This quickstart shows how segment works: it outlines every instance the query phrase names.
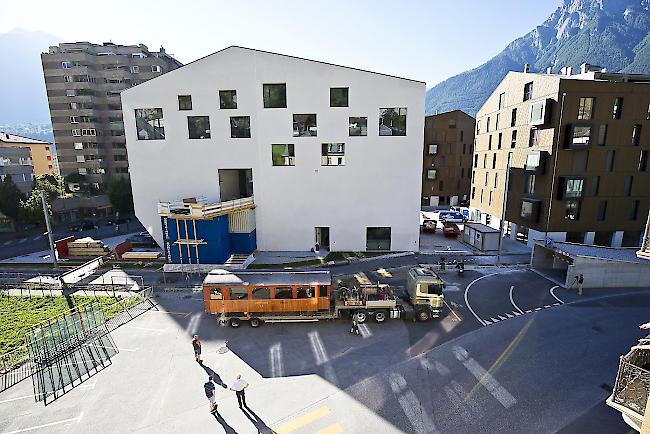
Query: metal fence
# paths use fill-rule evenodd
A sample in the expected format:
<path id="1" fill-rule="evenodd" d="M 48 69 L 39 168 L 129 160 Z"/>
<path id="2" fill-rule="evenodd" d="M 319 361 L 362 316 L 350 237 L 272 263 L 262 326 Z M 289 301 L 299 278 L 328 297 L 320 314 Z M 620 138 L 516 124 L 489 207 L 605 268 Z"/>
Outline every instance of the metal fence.
<path id="1" fill-rule="evenodd" d="M 105 321 L 105 331 L 109 333 L 155 306 L 152 287 L 144 287 L 139 291 L 127 296 L 115 297 L 116 302 L 109 305 L 101 306 L 101 311 Z M 10 352 L 0 355 L 0 392 L 3 391 L 38 372 L 40 366 L 31 358 L 27 345 L 23 345 Z M 65 315 L 69 315 L 84 309 L 90 303 L 97 303 L 94 301 L 90 301 L 72 309 L 66 313 L 58 315 L 45 321 L 51 322 L 57 318 Z"/>
<path id="2" fill-rule="evenodd" d="M 629 353 L 621 357 L 615 385 L 613 392 L 613 402 L 623 406 L 639 414 L 643 419 L 650 392 L 650 340 L 642 339 L 639 346 L 633 347 Z"/>

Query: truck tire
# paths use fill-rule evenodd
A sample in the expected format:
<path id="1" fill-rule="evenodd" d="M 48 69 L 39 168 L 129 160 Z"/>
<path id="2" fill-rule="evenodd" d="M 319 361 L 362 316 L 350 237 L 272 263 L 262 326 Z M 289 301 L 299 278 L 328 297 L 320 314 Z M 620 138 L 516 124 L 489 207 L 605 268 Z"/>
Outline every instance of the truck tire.
<path id="1" fill-rule="evenodd" d="M 261 319 L 255 317 L 250 319 L 249 323 L 252 328 L 257 328 L 261 326 L 262 324 L 262 323 Z"/>
<path id="2" fill-rule="evenodd" d="M 236 328 L 240 327 L 241 323 L 241 321 L 237 318 L 230 318 L 229 323 L 229 324 L 232 328 Z"/>
<path id="3" fill-rule="evenodd" d="M 385 310 L 377 310 L 374 315 L 374 319 L 377 323 L 381 323 L 385 322 L 388 317 L 388 312 Z"/>
<path id="4" fill-rule="evenodd" d="M 420 310 L 416 313 L 416 317 L 418 321 L 420 321 L 424 322 L 430 320 L 432 316 L 430 312 L 427 310 Z"/>
<path id="5" fill-rule="evenodd" d="M 360 324 L 365 323 L 368 319 L 368 312 L 365 310 L 357 310 L 354 314 L 355 317 Z"/>

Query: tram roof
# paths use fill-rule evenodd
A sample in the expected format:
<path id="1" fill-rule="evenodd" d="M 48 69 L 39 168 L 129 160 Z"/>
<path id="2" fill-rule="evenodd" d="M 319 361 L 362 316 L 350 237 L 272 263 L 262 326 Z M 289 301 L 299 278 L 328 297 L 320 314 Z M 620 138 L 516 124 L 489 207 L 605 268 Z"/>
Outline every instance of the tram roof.
<path id="1" fill-rule="evenodd" d="M 329 270 L 309 271 L 230 271 L 221 269 L 211 270 L 204 280 L 203 284 L 214 285 L 253 286 L 271 286 L 294 285 L 331 285 L 331 278 Z"/>

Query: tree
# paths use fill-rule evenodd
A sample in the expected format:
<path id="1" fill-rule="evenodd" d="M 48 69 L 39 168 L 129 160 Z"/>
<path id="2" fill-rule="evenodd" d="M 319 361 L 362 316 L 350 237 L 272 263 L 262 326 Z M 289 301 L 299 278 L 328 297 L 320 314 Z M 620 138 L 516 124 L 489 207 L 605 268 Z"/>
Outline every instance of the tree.
<path id="1" fill-rule="evenodd" d="M 83 192 L 82 193 L 89 191 L 89 185 L 87 181 L 85 176 L 78 173 L 72 173 L 64 176 L 64 184 L 66 189 L 73 193 Z M 79 184 L 79 190 L 74 191 L 70 188 L 71 184 Z"/>
<path id="2" fill-rule="evenodd" d="M 9 218 L 15 221 L 18 217 L 20 212 L 20 204 L 24 196 L 9 176 L 6 176 L 4 180 L 0 184 L 0 212 Z"/>
<path id="3" fill-rule="evenodd" d="M 48 202 L 50 202 L 55 199 L 65 197 L 65 185 L 64 181 L 62 177 L 58 175 L 48 174 L 44 174 L 36 176 L 34 184 L 33 190 L 45 191 Z"/>
<path id="4" fill-rule="evenodd" d="M 30 196 L 20 202 L 20 216 L 21 220 L 37 225 L 42 225 L 45 223 L 44 219 L 42 202 L 40 194 L 40 190 L 32 190 Z M 48 211 L 51 216 L 51 208 L 48 202 Z"/>
<path id="5" fill-rule="evenodd" d="M 108 182 L 106 190 L 113 209 L 117 212 L 124 213 L 132 213 L 134 208 L 131 186 L 129 179 L 120 177 L 121 178 L 113 178 Z"/>

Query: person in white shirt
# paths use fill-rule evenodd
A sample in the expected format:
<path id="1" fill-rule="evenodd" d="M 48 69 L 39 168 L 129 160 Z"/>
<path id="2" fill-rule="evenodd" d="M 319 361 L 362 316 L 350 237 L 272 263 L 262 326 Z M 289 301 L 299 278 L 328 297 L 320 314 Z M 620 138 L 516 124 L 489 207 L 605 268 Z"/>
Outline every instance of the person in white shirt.
<path id="1" fill-rule="evenodd" d="M 245 394 L 245 389 L 250 385 L 247 381 L 241 378 L 241 374 L 237 374 L 236 379 L 230 390 L 235 391 L 240 409 L 246 407 Z"/>

